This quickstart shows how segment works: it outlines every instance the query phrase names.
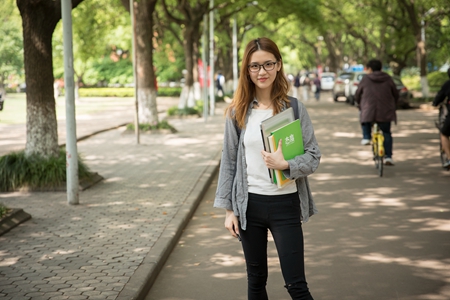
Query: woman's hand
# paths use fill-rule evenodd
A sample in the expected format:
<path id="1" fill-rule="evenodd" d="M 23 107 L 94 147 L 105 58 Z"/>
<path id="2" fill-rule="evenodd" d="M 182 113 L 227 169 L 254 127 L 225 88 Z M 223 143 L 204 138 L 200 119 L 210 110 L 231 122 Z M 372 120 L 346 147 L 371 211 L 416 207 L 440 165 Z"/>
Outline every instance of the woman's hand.
<path id="1" fill-rule="evenodd" d="M 289 168 L 289 164 L 288 163 L 284 158 L 283 154 L 282 153 L 282 139 L 280 139 L 278 143 L 277 151 L 273 153 L 268 152 L 263 150 L 261 152 L 263 159 L 267 167 L 271 169 L 280 170 L 285 170 Z"/>
<path id="2" fill-rule="evenodd" d="M 238 238 L 239 232 L 238 218 L 234 215 L 234 212 L 230 210 L 226 210 L 225 225 L 225 226 L 230 232 L 232 236 Z"/>

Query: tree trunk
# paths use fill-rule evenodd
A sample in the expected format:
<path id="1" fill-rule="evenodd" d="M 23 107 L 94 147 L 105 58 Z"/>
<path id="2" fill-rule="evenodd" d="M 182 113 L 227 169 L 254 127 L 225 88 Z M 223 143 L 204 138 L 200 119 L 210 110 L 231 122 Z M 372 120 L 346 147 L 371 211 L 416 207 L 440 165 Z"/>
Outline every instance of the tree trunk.
<path id="1" fill-rule="evenodd" d="M 185 81 L 183 90 L 178 107 L 181 109 L 188 107 L 193 107 L 195 104 L 194 93 L 193 89 L 194 75 L 193 71 L 194 65 L 194 35 L 193 31 L 195 30 L 190 26 L 185 28 L 183 45 L 185 57 L 185 61 L 187 73 L 186 71 L 185 76 Z"/>
<path id="2" fill-rule="evenodd" d="M 58 143 L 57 125 L 53 87 L 54 82 L 52 60 L 52 35 L 55 27 L 58 21 L 61 17 L 61 7 L 53 1 L 35 1 L 31 4 L 26 0 L 17 0 L 17 4 L 22 17 L 24 56 L 24 62 L 26 78 L 27 118 L 27 137 L 25 151 L 26 156 L 37 154 L 46 157 L 53 156 L 57 156 L 59 152 Z"/>
<path id="3" fill-rule="evenodd" d="M 135 3 L 136 53 L 136 63 L 138 104 L 139 118 L 139 122 L 142 124 L 159 124 L 157 106 L 157 93 L 155 83 L 155 73 L 153 63 L 153 14 L 157 0 L 144 0 Z"/>

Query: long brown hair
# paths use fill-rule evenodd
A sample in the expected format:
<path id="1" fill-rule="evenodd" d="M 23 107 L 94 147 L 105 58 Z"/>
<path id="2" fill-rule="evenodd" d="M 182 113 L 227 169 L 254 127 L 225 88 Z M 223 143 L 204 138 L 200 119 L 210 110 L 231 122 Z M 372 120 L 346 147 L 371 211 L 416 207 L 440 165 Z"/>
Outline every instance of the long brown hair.
<path id="1" fill-rule="evenodd" d="M 262 37 L 251 41 L 246 46 L 240 70 L 240 75 L 238 85 L 231 104 L 226 110 L 225 113 L 236 120 L 237 125 L 242 129 L 245 125 L 245 121 L 246 113 L 256 95 L 256 90 L 255 85 L 250 78 L 248 67 L 252 54 L 258 50 L 262 50 L 273 54 L 275 58 L 281 65 L 281 67 L 277 74 L 272 86 L 271 93 L 271 97 L 273 102 L 274 114 L 276 114 L 280 112 L 284 106 L 289 106 L 287 95 L 289 88 L 289 84 L 284 74 L 282 58 L 279 50 L 276 44 L 268 38 Z"/>

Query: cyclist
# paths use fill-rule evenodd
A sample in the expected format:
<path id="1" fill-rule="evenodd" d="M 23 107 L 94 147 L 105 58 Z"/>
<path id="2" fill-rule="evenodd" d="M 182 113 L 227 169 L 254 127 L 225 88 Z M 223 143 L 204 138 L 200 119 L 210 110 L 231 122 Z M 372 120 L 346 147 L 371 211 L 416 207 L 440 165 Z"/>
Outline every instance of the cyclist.
<path id="1" fill-rule="evenodd" d="M 450 134 L 450 113 L 448 113 L 443 124 L 442 128 L 440 128 L 440 132 L 442 147 L 447 157 L 447 161 L 443 163 L 443 168 L 450 168 L 450 142 L 449 138 Z M 437 106 L 447 98 L 447 111 L 450 111 L 450 80 L 447 80 L 443 85 L 440 90 L 437 94 L 432 104 L 433 106 Z M 450 77 L 450 67 L 447 71 L 448 76 Z"/>
<path id="2" fill-rule="evenodd" d="M 393 140 L 391 133 L 391 121 L 397 122 L 396 110 L 399 94 L 395 84 L 390 76 L 386 73 L 381 71 L 382 67 L 381 61 L 372 58 L 366 65 L 367 71 L 367 75 L 363 77 L 358 86 L 355 96 L 355 101 L 360 111 L 360 118 L 363 134 L 363 139 L 360 144 L 366 145 L 370 143 L 371 137 L 371 127 L 373 122 L 376 122 L 383 133 L 384 138 L 385 160 L 385 165 L 394 165 L 392 157 Z"/>

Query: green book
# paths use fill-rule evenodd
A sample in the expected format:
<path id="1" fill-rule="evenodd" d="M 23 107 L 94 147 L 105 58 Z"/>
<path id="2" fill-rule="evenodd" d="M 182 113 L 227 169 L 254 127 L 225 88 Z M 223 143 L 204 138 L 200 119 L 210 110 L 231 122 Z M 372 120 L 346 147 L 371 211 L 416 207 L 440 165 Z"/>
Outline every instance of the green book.
<path id="1" fill-rule="evenodd" d="M 304 154 L 304 148 L 302 134 L 301 124 L 299 119 L 292 122 L 273 131 L 268 138 L 269 148 L 272 153 L 277 150 L 279 140 L 282 139 L 282 152 L 285 160 L 289 160 L 295 158 L 296 156 Z M 291 180 L 285 177 L 282 171 L 278 170 L 273 170 L 274 181 L 280 189 L 285 185 L 291 181 Z"/>

